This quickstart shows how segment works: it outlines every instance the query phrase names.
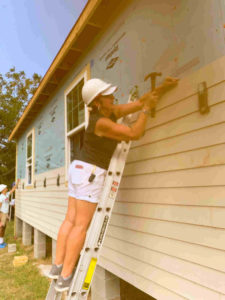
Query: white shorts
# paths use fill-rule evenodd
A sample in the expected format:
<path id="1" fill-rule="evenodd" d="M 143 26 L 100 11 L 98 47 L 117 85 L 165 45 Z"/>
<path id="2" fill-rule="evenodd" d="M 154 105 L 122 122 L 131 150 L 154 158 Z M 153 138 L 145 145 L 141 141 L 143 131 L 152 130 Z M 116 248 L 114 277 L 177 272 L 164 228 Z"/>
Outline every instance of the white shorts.
<path id="1" fill-rule="evenodd" d="M 73 197 L 80 200 L 85 200 L 89 202 L 96 203 L 100 200 L 101 194 L 103 189 L 105 178 L 107 171 L 104 169 L 97 167 L 94 169 L 94 165 L 78 160 L 74 160 L 71 164 L 69 168 L 68 184 L 69 192 L 69 196 Z M 89 183 L 89 178 L 93 171 L 94 171 L 95 177 L 93 181 Z"/>

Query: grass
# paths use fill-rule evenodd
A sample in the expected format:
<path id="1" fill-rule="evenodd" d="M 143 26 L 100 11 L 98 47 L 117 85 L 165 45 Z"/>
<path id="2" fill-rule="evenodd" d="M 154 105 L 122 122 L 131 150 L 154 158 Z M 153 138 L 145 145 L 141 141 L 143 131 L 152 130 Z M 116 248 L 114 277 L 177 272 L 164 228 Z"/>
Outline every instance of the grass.
<path id="1" fill-rule="evenodd" d="M 45 259 L 39 260 L 33 258 L 33 246 L 22 246 L 21 238 L 15 239 L 14 236 L 14 222 L 11 221 L 8 225 L 6 230 L 5 239 L 6 243 L 16 243 L 17 247 L 17 253 L 8 253 L 8 248 L 4 249 L 0 249 L 0 300 L 32 300 L 45 299 L 49 285 L 48 279 L 42 276 L 39 271 L 37 267 L 38 264 L 51 264 L 50 256 Z M 14 256 L 18 256 L 20 255 L 27 255 L 29 259 L 28 263 L 23 266 L 18 267 L 14 268 L 13 263 L 12 264 Z"/>

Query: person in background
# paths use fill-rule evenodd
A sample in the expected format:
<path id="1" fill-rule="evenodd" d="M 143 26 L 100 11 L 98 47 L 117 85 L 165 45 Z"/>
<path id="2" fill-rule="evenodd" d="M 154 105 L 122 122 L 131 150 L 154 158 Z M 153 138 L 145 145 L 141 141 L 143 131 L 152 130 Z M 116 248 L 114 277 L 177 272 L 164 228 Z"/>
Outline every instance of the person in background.
<path id="1" fill-rule="evenodd" d="M 19 179 L 18 179 L 16 184 L 8 193 L 8 190 L 7 185 L 3 184 L 0 184 L 0 225 L 0 248 L 5 248 L 7 245 L 4 241 L 5 230 L 6 228 L 8 218 L 9 206 L 9 199 L 10 195 L 14 192 L 17 187 L 19 183 Z"/>

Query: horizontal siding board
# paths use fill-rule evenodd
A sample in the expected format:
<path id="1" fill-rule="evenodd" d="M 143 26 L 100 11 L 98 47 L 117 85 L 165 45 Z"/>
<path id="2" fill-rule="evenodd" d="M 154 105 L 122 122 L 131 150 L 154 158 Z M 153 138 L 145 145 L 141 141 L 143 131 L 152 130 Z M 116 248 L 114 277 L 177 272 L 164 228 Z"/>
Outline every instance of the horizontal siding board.
<path id="1" fill-rule="evenodd" d="M 175 154 L 202 148 L 209 147 L 219 144 L 225 144 L 225 123 L 220 123 L 222 124 L 218 124 L 192 132 L 173 137 L 160 141 L 152 143 L 148 142 L 140 147 L 131 148 L 128 155 L 128 163 L 137 161 L 138 160 L 142 160 L 169 155 Z M 135 146 L 134 142 L 132 146 Z M 208 138 L 210 135 L 210 139 Z"/>
<path id="2" fill-rule="evenodd" d="M 147 204 L 143 203 L 134 203 L 116 202 L 114 209 L 114 213 L 130 216 L 140 217 L 152 219 L 156 219 L 174 222 L 179 222 L 183 223 L 200 225 L 205 226 L 215 226 L 216 219 L 219 218 L 220 220 L 216 222 L 217 225 L 220 224 L 220 228 L 225 228 L 225 217 L 224 219 L 225 212 L 225 208 L 215 209 L 217 208 L 205 207 L 184 206 L 168 205 Z"/>
<path id="3" fill-rule="evenodd" d="M 198 112 L 193 113 L 165 124 L 158 127 L 147 130 L 145 134 L 141 139 L 134 142 L 133 144 L 135 147 L 165 139 L 189 132 L 190 132 L 214 125 L 219 123 L 224 122 L 225 108 L 225 102 L 223 102 L 218 104 L 211 107 L 210 113 L 206 115 L 202 115 Z"/>
<path id="4" fill-rule="evenodd" d="M 109 257 L 111 261 L 113 261 L 118 264 L 122 267 L 127 267 L 131 270 L 138 274 L 142 274 L 143 277 L 161 285 L 188 299 L 194 299 L 203 300 L 207 299 L 214 300 L 220 300 L 220 294 L 211 290 L 212 289 L 205 288 L 194 283 L 186 280 L 178 276 L 165 271 L 159 269 L 143 262 L 135 260 L 127 255 L 118 252 L 106 247 L 103 247 L 102 252 L 102 256 L 105 258 Z"/>
<path id="5" fill-rule="evenodd" d="M 213 290 L 220 293 L 225 294 L 225 287 L 224 283 L 225 277 L 225 273 L 220 272 L 185 261 L 178 258 L 174 257 L 161 253 L 156 252 L 149 249 L 140 247 L 140 246 L 128 243 L 127 242 L 115 239 L 116 238 L 107 237 L 104 242 L 104 246 L 122 254 L 127 255 L 135 260 L 140 261 L 147 264 L 176 275 L 182 278 L 200 285 Z"/>
<path id="6" fill-rule="evenodd" d="M 221 165 L 220 166 L 206 167 L 196 169 L 173 171 L 169 172 L 165 172 L 153 174 L 148 174 L 133 176 L 126 176 L 122 178 L 121 184 L 121 188 L 149 188 L 170 187 L 174 187 L 203 186 L 201 187 L 210 186 L 225 185 L 225 166 Z"/>
<path id="7" fill-rule="evenodd" d="M 55 218 L 53 223 L 51 220 L 51 218 L 43 216 L 43 215 L 38 218 L 36 213 L 35 213 L 31 211 L 22 210 L 18 209 L 16 216 L 26 222 L 26 220 L 29 220 L 28 223 L 35 228 L 39 229 L 39 230 L 53 238 L 56 238 L 60 226 L 62 222 L 63 221 L 57 221 Z"/>
<path id="8" fill-rule="evenodd" d="M 19 191 L 16 196 L 17 199 L 21 199 L 24 197 L 31 197 L 29 198 L 36 196 L 34 197 L 45 198 L 49 198 L 62 201 L 63 200 L 67 201 L 68 197 L 68 189 L 60 189 L 54 188 L 56 189 L 41 189 L 23 190 L 19 190 Z"/>
<path id="9" fill-rule="evenodd" d="M 108 270 L 119 277 L 127 281 L 133 285 L 140 289 L 146 293 L 161 300 L 187 300 L 187 298 L 183 297 L 156 283 L 150 280 L 145 278 L 140 274 L 135 273 L 134 270 L 129 270 L 126 266 L 121 267 L 121 265 L 110 260 L 110 258 L 106 258 L 102 256 L 101 256 L 99 261 L 99 265 Z"/>
<path id="10" fill-rule="evenodd" d="M 53 226 L 51 225 L 53 224 L 46 223 L 45 225 L 37 219 L 34 223 L 34 217 L 32 213 L 28 213 L 24 214 L 23 212 L 19 211 L 18 210 L 17 217 L 21 219 L 32 226 L 33 227 L 39 230 L 49 236 L 52 237 L 55 235 Z"/>
<path id="11" fill-rule="evenodd" d="M 119 240 L 126 241 L 129 243 L 134 244 L 140 247 L 144 247 L 157 252 L 179 258 L 185 261 L 191 262 L 211 269 L 223 272 L 225 271 L 224 251 L 219 250 L 212 248 L 202 246 L 172 239 L 147 233 L 139 232 L 110 225 L 107 232 L 107 236 L 112 237 Z"/>
<path id="12" fill-rule="evenodd" d="M 46 202 L 41 202 L 37 201 L 34 199 L 31 200 L 27 199 L 28 200 L 23 199 L 23 200 L 24 201 L 17 205 L 20 206 L 30 208 L 39 209 L 43 210 L 49 213 L 52 212 L 54 212 L 61 215 L 65 216 L 67 209 L 67 205 L 60 205 L 55 203 L 55 204 L 50 203 Z"/>
<path id="13" fill-rule="evenodd" d="M 26 196 L 28 195 L 23 195 L 23 197 L 16 199 L 17 203 L 22 202 L 38 203 L 43 207 L 51 205 L 51 206 L 66 207 L 67 207 L 67 205 L 68 201 L 63 199 L 59 199 L 48 197 L 49 198 L 43 197 L 41 197 L 37 194 L 33 194 L 33 197 L 32 195 Z"/>
<path id="14" fill-rule="evenodd" d="M 204 189 L 201 187 L 184 187 L 170 188 L 138 189 L 130 188 L 126 189 L 121 188 L 118 193 L 117 201 L 121 202 L 138 203 L 152 203 L 177 205 L 194 206 L 225 207 L 225 190 L 224 186 L 213 187 L 211 186 L 209 187 L 204 187 Z"/>
<path id="15" fill-rule="evenodd" d="M 147 160 L 135 162 L 127 164 L 123 176 L 130 175 L 146 174 L 169 171 L 174 170 L 181 170 L 202 167 L 204 166 L 225 165 L 225 144 L 217 145 L 209 147 L 209 148 L 194 150 L 188 152 L 175 154 L 158 158 L 155 158 Z"/>
<path id="16" fill-rule="evenodd" d="M 130 217 L 129 216 L 113 214 L 110 221 L 111 225 L 112 225 L 140 232 L 148 233 L 160 236 L 182 241 L 204 246 L 221 250 L 225 250 L 225 231 L 222 229 L 208 227 L 179 223 L 157 220 L 148 219 L 144 218 Z"/>
<path id="17" fill-rule="evenodd" d="M 205 81 L 207 82 L 207 86 L 210 87 L 218 85 L 220 83 L 224 82 L 225 78 L 225 73 L 224 69 L 225 61 L 225 56 L 216 60 L 184 78 L 183 78 L 175 89 L 169 92 L 164 96 L 164 101 L 158 103 L 158 110 L 164 107 L 174 103 L 176 101 L 175 99 L 187 98 L 196 93 L 198 87 L 198 83 Z"/>
<path id="18" fill-rule="evenodd" d="M 51 210 L 47 210 L 37 206 L 31 204 L 25 203 L 27 204 L 22 203 L 21 205 L 18 205 L 17 210 L 20 210 L 24 212 L 22 213 L 31 212 L 40 220 L 44 219 L 42 220 L 44 221 L 49 218 L 53 224 L 58 221 L 59 223 L 60 221 L 62 222 L 65 216 L 66 215 L 62 213 L 57 211 Z"/>
<path id="19" fill-rule="evenodd" d="M 164 97 L 161 99 L 159 103 L 161 102 L 165 102 L 165 106 L 157 112 L 157 117 L 152 119 L 151 120 L 148 124 L 148 128 L 153 128 L 169 122 L 175 119 L 177 119 L 189 114 L 196 112 L 198 112 L 198 95 L 196 92 L 196 94 L 189 97 L 184 99 L 182 95 L 178 95 L 182 98 L 175 98 L 172 94 L 171 98 L 173 98 L 174 103 L 169 105 L 170 106 L 166 106 L 167 102 L 168 101 L 164 101 Z M 224 81 L 219 84 L 210 88 L 208 88 L 208 102 L 209 106 L 212 106 L 219 103 L 224 101 L 225 99 L 225 83 Z M 174 94 L 175 89 L 172 93 Z"/>

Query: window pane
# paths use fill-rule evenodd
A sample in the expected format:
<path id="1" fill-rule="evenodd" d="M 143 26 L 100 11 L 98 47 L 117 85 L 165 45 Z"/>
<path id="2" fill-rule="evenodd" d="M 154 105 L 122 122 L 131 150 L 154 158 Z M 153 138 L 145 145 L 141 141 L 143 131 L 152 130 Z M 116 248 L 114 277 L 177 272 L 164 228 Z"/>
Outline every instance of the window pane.
<path id="1" fill-rule="evenodd" d="M 73 104 L 72 94 L 71 93 L 67 95 L 67 110 L 70 111 L 72 110 L 72 102 Z"/>
<path id="2" fill-rule="evenodd" d="M 69 113 L 67 113 L 67 131 L 71 131 L 69 130 L 73 129 L 72 124 L 72 115 L 73 117 L 72 112 Z"/>
<path id="3" fill-rule="evenodd" d="M 32 158 L 28 158 L 30 159 L 27 159 L 27 164 L 31 164 L 32 162 Z"/>
<path id="4" fill-rule="evenodd" d="M 73 128 L 77 127 L 79 125 L 78 118 L 78 106 L 76 106 L 73 110 L 72 114 L 73 116 Z"/>
<path id="5" fill-rule="evenodd" d="M 32 135 L 29 135 L 28 139 L 27 137 L 27 158 L 31 157 L 32 155 Z"/>

